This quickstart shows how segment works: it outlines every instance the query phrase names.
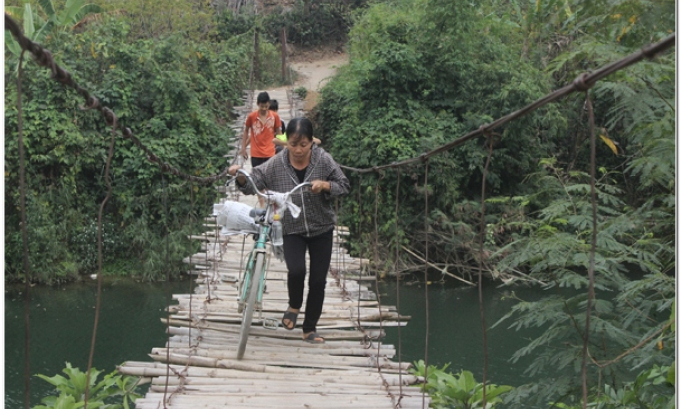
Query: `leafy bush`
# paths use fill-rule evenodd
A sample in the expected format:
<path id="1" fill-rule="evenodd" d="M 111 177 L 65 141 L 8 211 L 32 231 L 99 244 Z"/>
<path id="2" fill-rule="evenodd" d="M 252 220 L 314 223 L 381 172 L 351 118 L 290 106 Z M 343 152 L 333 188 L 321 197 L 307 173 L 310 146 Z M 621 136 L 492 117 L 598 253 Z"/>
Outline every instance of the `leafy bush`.
<path id="1" fill-rule="evenodd" d="M 514 235 L 512 243 L 499 249 L 496 267 L 502 273 L 514 270 L 525 271 L 547 288 L 558 287 L 565 289 L 561 293 L 532 302 L 520 301 L 496 326 L 513 319 L 509 327 L 518 330 L 529 328 L 545 329 L 544 333 L 513 354 L 512 360 L 516 361 L 524 356 L 534 356 L 533 361 L 526 370 L 530 375 L 546 374 L 546 378 L 535 385 L 517 389 L 512 394 L 516 402 L 534 401 L 541 404 L 556 396 L 561 396 L 565 404 L 575 400 L 580 386 L 581 356 L 585 326 L 588 279 L 586 275 L 590 261 L 592 227 L 589 178 L 581 172 L 566 173 L 552 160 L 541 161 L 544 169 L 528 179 L 542 188 L 522 202 L 528 207 L 537 209 L 532 218 L 523 218 L 524 233 Z M 632 370 L 653 364 L 667 366 L 674 360 L 674 350 L 662 346 L 674 343 L 675 333 L 668 330 L 673 320 L 659 320 L 671 312 L 675 294 L 674 279 L 668 274 L 673 271 L 674 249 L 671 232 L 664 226 L 674 219 L 673 207 L 664 206 L 632 208 L 619 199 L 622 192 L 606 172 L 596 184 L 598 229 L 594 271 L 596 291 L 591 318 L 590 339 L 599 341 L 589 344 L 588 385 L 608 385 L 608 390 L 624 390 Z M 555 376 L 556 371 L 564 371 L 566 376 Z"/>
<path id="2" fill-rule="evenodd" d="M 270 41 L 275 42 L 279 40 L 281 28 L 285 28 L 288 42 L 304 48 L 317 47 L 315 46 L 343 43 L 347 40 L 347 35 L 353 23 L 353 13 L 366 5 L 366 0 L 339 1 L 335 0 L 298 0 L 292 8 L 286 9 L 279 7 L 269 11 L 263 19 L 263 27 L 269 34 Z"/>
<path id="3" fill-rule="evenodd" d="M 160 37 L 153 41 L 136 39 L 130 33 L 130 25 L 122 18 L 104 18 L 88 25 L 86 31 L 69 35 L 56 34 L 44 45 L 53 51 L 58 63 L 69 71 L 75 80 L 117 113 L 120 123 L 130 127 L 136 137 L 162 159 L 188 174 L 207 176 L 217 173 L 227 165 L 223 156 L 229 149 L 234 133 L 227 125 L 230 119 L 230 107 L 237 103 L 248 80 L 252 42 L 236 38 L 219 43 L 194 42 L 179 35 Z M 96 264 L 96 245 L 92 224 L 107 189 L 103 175 L 110 134 L 98 112 L 80 110 L 81 96 L 49 79 L 49 72 L 31 63 L 25 66 L 23 109 L 26 161 L 29 241 L 33 279 L 42 282 L 70 279 L 91 271 Z M 182 257 L 192 249 L 186 233 L 200 230 L 200 215 L 207 214 L 217 195 L 215 188 L 195 186 L 164 174 L 127 140 L 118 139 L 111 169 L 113 193 L 105 208 L 105 234 L 121 246 L 105 247 L 107 260 L 121 254 L 138 261 L 136 274 L 151 279 L 165 276 L 167 267 L 176 274 L 182 270 Z M 9 280 L 23 280 L 22 247 L 19 217 L 19 173 L 17 139 L 16 76 L 12 69 L 17 61 L 10 55 L 5 65 L 5 172 L 5 240 L 6 244 L 5 273 Z M 177 252 L 168 254 L 169 247 Z"/>
<path id="4" fill-rule="evenodd" d="M 641 408 L 656 409 L 675 409 L 675 396 L 673 392 L 675 382 L 674 365 L 660 367 L 656 366 L 639 374 L 634 381 L 625 383 L 622 387 L 616 388 L 609 385 L 605 385 L 602 392 L 598 391 L 589 397 L 589 407 L 621 409 L 637 409 Z M 575 404 L 556 402 L 552 406 L 561 409 L 578 409 L 584 407 L 581 403 Z"/>
<path id="5" fill-rule="evenodd" d="M 140 378 L 126 375 L 117 375 L 115 370 L 98 382 L 98 378 L 102 371 L 92 368 L 90 372 L 90 379 L 88 393 L 88 407 L 110 409 L 130 408 L 130 404 L 142 395 L 135 392 Z M 45 397 L 41 401 L 43 405 L 34 406 L 34 409 L 45 409 L 49 408 L 74 409 L 83 406 L 87 381 L 87 372 L 81 372 L 78 368 L 74 368 L 68 362 L 62 372 L 68 376 L 57 375 L 50 377 L 40 374 L 36 376 L 57 387 L 58 395 Z"/>
<path id="6" fill-rule="evenodd" d="M 301 86 L 296 88 L 292 91 L 301 99 L 305 99 L 307 95 L 307 90 L 305 87 Z"/>
<path id="7" fill-rule="evenodd" d="M 319 126 L 319 136 L 338 162 L 347 166 L 363 168 L 383 165 L 417 156 L 453 140 L 542 96 L 550 87 L 549 77 L 519 58 L 521 50 L 518 46 L 505 44 L 501 36 L 487 35 L 486 22 L 476 23 L 475 9 L 462 3 L 417 0 L 376 3 L 360 17 L 350 34 L 350 61 L 322 91 L 322 99 L 316 110 L 316 122 Z M 389 244 L 394 237 L 394 219 L 398 218 L 407 243 L 423 254 L 425 242 L 434 243 L 428 252 L 434 255 L 443 244 L 449 249 L 441 252 L 468 260 L 477 257 L 470 252 L 478 246 L 469 240 L 464 241 L 442 230 L 424 232 L 424 224 L 433 225 L 440 221 L 452 228 L 476 232 L 480 214 L 463 211 L 469 202 L 479 201 L 481 181 L 488 150 L 484 139 L 478 139 L 430 159 L 428 164 L 430 176 L 426 190 L 424 163 L 420 163 L 401 169 L 403 182 L 398 193 L 396 170 L 353 179 L 354 192 L 348 198 L 351 210 L 342 214 L 341 223 L 351 226 L 380 224 L 383 228 L 379 238 Z M 487 194 L 517 194 L 524 189 L 522 177 L 533 169 L 536 159 L 549 151 L 560 128 L 560 114 L 549 106 L 537 116 L 524 118 L 505 126 L 494 139 L 494 157 L 487 176 Z M 370 213 L 356 211 L 359 205 L 355 200 L 371 203 L 392 204 L 396 193 L 400 201 L 400 215 L 394 215 L 394 205 L 379 205 L 378 220 Z M 429 199 L 428 223 L 424 223 L 423 209 L 426 194 Z M 379 197 L 375 197 L 374 188 L 380 179 Z M 488 208 L 491 220 L 501 215 Z M 373 254 L 372 259 L 379 262 L 385 255 Z M 448 263 L 443 259 L 433 259 L 434 263 Z M 353 237 L 354 242 L 362 242 L 359 237 Z M 426 234 L 439 236 L 426 239 Z"/>
<path id="8" fill-rule="evenodd" d="M 483 384 L 475 381 L 473 374 L 469 371 L 463 370 L 456 375 L 446 372 L 449 363 L 440 368 L 429 365 L 427 371 L 427 379 L 422 388 L 427 392 L 432 399 L 431 407 L 436 408 L 469 409 L 482 408 L 483 394 Z M 490 409 L 503 401 L 501 396 L 512 390 L 512 386 L 488 384 L 484 387 L 486 402 L 485 409 Z M 424 360 L 419 360 L 410 371 L 414 375 L 420 377 L 426 377 L 426 370 Z"/>
<path id="9" fill-rule="evenodd" d="M 80 231 L 71 238 L 70 247 L 73 248 L 79 262 L 79 266 L 82 272 L 87 273 L 96 271 L 98 264 L 98 222 L 94 219 L 90 219 L 90 222 L 85 224 Z M 116 231 L 115 227 L 111 221 L 105 221 L 102 225 L 102 249 L 103 263 L 111 262 L 120 256 L 119 250 L 123 245 L 120 237 L 116 237 Z"/>

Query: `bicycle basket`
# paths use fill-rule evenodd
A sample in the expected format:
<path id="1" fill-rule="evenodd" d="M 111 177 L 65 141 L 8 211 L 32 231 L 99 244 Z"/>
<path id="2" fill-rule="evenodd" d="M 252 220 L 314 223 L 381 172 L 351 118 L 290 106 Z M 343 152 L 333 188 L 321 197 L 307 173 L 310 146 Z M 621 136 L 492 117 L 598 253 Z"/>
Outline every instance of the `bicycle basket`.
<path id="1" fill-rule="evenodd" d="M 224 235 L 242 233 L 257 233 L 259 230 L 257 225 L 254 220 L 249 214 L 252 207 L 243 203 L 231 201 L 227 201 L 220 204 L 214 204 L 213 215 L 217 217 L 217 222 L 222 228 L 220 234 Z"/>

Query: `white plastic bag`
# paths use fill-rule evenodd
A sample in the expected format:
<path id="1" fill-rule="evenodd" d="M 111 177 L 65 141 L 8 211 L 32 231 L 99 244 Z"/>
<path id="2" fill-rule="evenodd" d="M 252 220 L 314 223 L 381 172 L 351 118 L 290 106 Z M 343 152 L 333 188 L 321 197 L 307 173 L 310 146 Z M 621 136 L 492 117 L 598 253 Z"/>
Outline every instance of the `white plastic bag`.
<path id="1" fill-rule="evenodd" d="M 227 201 L 221 204 L 214 204 L 214 210 L 213 214 L 217 217 L 217 222 L 222 228 L 220 234 L 224 235 L 244 233 L 256 233 L 259 231 L 258 226 L 250 215 L 252 207 L 243 203 L 231 201 Z"/>
<path id="2" fill-rule="evenodd" d="M 280 193 L 272 191 L 268 192 L 272 196 L 273 200 L 277 205 L 279 209 L 280 214 L 284 214 L 287 209 L 291 214 L 293 218 L 297 218 L 300 214 L 301 210 L 300 207 L 293 203 L 289 193 Z"/>

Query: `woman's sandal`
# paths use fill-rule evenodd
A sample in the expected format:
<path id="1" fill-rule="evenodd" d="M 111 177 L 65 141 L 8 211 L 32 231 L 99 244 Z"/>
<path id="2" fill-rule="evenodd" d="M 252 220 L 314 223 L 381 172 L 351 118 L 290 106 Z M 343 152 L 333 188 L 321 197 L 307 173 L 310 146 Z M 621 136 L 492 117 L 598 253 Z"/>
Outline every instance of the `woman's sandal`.
<path id="1" fill-rule="evenodd" d="M 325 340 L 319 334 L 315 332 L 311 332 L 303 337 L 303 339 L 305 342 L 317 344 L 321 344 L 325 343 Z"/>
<path id="2" fill-rule="evenodd" d="M 295 328 L 298 315 L 299 314 L 288 310 L 285 312 L 281 321 L 283 327 L 288 330 L 292 330 Z M 284 321 L 284 320 L 288 320 L 289 321 L 289 325 L 287 325 Z"/>

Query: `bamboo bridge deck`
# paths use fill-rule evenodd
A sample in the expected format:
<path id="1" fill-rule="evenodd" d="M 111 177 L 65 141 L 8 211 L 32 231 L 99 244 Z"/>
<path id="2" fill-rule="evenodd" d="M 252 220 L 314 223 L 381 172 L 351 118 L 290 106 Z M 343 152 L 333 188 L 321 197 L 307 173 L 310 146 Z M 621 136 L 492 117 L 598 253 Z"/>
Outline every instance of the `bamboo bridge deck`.
<path id="1" fill-rule="evenodd" d="M 410 317 L 398 316 L 395 307 L 379 305 L 374 294 L 356 274 L 361 269 L 360 260 L 350 257 L 341 245 L 346 229 L 336 228 L 334 249 L 322 316 L 317 330 L 327 341 L 323 344 L 312 344 L 302 341 L 302 310 L 296 329 L 289 331 L 279 325 L 276 329 L 265 328 L 260 318 L 279 322 L 287 306 L 286 264 L 270 257 L 261 318 L 256 312 L 243 360 L 236 359 L 241 317 L 237 310 L 237 282 L 253 240 L 249 235 L 220 236 L 213 216 L 206 217 L 206 232 L 191 238 L 202 242 L 202 251 L 185 259 L 197 277 L 194 294 L 174 294 L 177 305 L 170 306 L 170 320 L 161 319 L 170 328 L 168 341 L 164 348 L 153 348 L 150 355 L 152 362 L 127 361 L 117 369 L 120 373 L 150 378 L 151 384 L 146 395 L 135 402 L 136 409 L 179 408 L 292 408 L 417 408 L 428 407 L 431 399 L 414 386 L 418 380 L 408 373 L 409 363 L 395 362 L 396 347 L 381 343 L 385 326 L 405 325 Z M 279 100 L 281 118 L 287 122 L 297 112 L 285 103 L 291 99 L 269 90 L 271 98 Z M 254 206 L 257 201 L 254 196 L 242 196 L 233 190 L 226 192 L 225 200 L 238 200 Z M 251 111 L 245 106 L 242 115 Z"/>

